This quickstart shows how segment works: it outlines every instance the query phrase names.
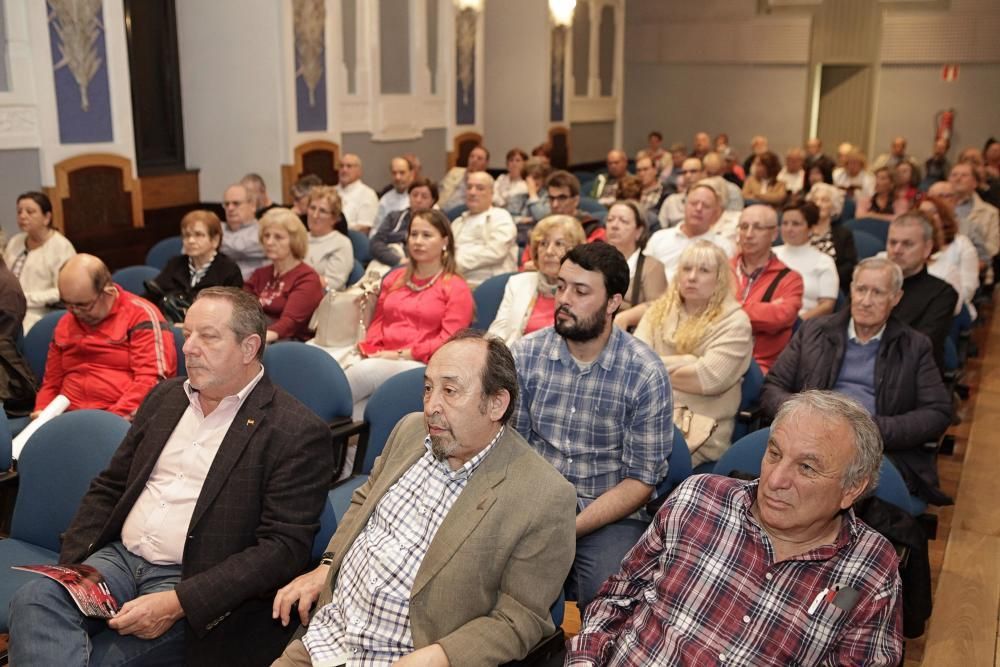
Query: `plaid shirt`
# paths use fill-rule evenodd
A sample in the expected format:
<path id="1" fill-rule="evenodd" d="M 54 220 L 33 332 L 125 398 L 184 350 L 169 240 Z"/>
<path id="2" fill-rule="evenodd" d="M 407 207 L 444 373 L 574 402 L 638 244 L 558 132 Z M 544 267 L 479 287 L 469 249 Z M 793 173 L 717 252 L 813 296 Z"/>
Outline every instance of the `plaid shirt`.
<path id="1" fill-rule="evenodd" d="M 521 339 L 512 348 L 518 373 L 521 394 L 510 424 L 575 487 L 580 498 L 595 499 L 628 477 L 654 486 L 666 476 L 673 435 L 672 396 L 668 375 L 659 357 L 646 345 L 615 327 L 603 351 L 584 371 L 572 357 L 565 341 L 551 326 Z"/>
<path id="2" fill-rule="evenodd" d="M 901 584 L 895 552 L 885 539 L 846 511 L 836 543 L 816 548 L 791 560 L 775 563 L 770 541 L 750 511 L 756 497 L 757 483 L 701 474 L 684 482 L 675 490 L 638 544 L 625 557 L 620 571 L 609 579 L 586 610 L 581 633 L 571 640 L 566 665 L 658 665 L 675 664 L 794 665 L 897 665 L 901 659 Z M 845 601 L 848 587 L 858 593 L 852 604 Z"/>
<path id="3" fill-rule="evenodd" d="M 436 533 L 472 475 L 489 453 L 503 432 L 503 427 L 487 447 L 457 470 L 452 470 L 446 462 L 434 459 L 429 436 L 425 440 L 426 452 L 381 498 L 366 525 L 344 557 L 331 602 L 317 612 L 302 640 L 315 664 L 349 664 L 353 667 L 390 665 L 414 650 L 409 619 L 410 593 L 420 566 Z"/>

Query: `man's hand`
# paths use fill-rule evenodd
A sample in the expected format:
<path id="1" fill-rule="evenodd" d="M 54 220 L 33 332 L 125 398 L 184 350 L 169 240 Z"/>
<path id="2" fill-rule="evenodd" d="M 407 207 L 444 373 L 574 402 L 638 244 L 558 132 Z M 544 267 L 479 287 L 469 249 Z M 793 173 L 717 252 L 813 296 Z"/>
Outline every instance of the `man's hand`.
<path id="1" fill-rule="evenodd" d="M 40 409 L 35 411 L 31 412 L 29 418 L 30 420 L 34 420 L 38 418 L 41 413 Z"/>
<path id="2" fill-rule="evenodd" d="M 394 663 L 394 667 L 450 667 L 450 662 L 446 654 L 439 644 L 433 644 L 413 652 Z"/>
<path id="3" fill-rule="evenodd" d="M 290 619 L 291 608 L 296 602 L 300 619 L 303 626 L 309 623 L 309 612 L 313 604 L 318 598 L 330 569 L 330 565 L 321 565 L 312 571 L 298 577 L 277 592 L 272 607 L 272 619 L 280 618 L 283 626 L 287 626 Z"/>
<path id="4" fill-rule="evenodd" d="M 141 596 L 125 603 L 116 616 L 108 621 L 109 627 L 122 635 L 134 635 L 141 639 L 154 639 L 162 635 L 178 620 L 184 617 L 184 613 L 175 590 L 170 590 Z"/>

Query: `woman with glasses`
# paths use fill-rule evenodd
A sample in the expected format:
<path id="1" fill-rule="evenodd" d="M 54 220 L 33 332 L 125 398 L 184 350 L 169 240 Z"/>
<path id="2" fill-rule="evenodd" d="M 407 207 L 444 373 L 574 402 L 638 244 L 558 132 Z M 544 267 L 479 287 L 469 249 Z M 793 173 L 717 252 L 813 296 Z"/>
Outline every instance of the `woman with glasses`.
<path id="1" fill-rule="evenodd" d="M 321 283 L 326 291 L 338 291 L 344 289 L 354 265 L 353 247 L 345 227 L 338 225 L 342 211 L 341 200 L 334 186 L 317 186 L 310 190 L 307 212 L 307 223 L 309 231 L 308 251 L 304 261 L 319 274 Z"/>
<path id="2" fill-rule="evenodd" d="M 48 197 L 40 192 L 26 192 L 16 199 L 17 223 L 21 231 L 10 240 L 4 253 L 4 260 L 21 285 L 27 304 L 27 310 L 23 320 L 24 334 L 41 318 L 56 307 L 60 299 L 57 281 L 59 271 L 65 262 L 76 254 L 74 247 L 64 236 L 52 227 L 52 206 Z"/>
<path id="3" fill-rule="evenodd" d="M 243 287 L 243 279 L 239 266 L 231 259 L 219 251 L 222 235 L 221 221 L 215 213 L 204 210 L 195 210 L 186 214 L 181 221 L 182 254 L 170 259 L 155 280 L 147 281 L 145 298 L 157 305 L 166 318 L 173 323 L 182 323 L 187 307 L 191 304 L 199 291 L 207 287 L 224 286 Z"/>
<path id="4" fill-rule="evenodd" d="M 507 282 L 503 298 L 489 332 L 503 339 L 508 346 L 527 334 L 554 325 L 555 296 L 559 271 L 563 257 L 573 248 L 586 241 L 580 222 L 568 215 L 552 215 L 542 219 L 532 230 L 530 237 L 531 256 L 537 269 L 512 276 Z"/>
<path id="5" fill-rule="evenodd" d="M 716 426 L 707 439 L 691 456 L 694 465 L 717 460 L 729 446 L 740 399 L 741 379 L 749 366 L 752 353 L 753 339 L 749 318 L 734 297 L 732 272 L 728 258 L 720 248 L 710 241 L 698 240 L 681 253 L 677 269 L 665 293 L 650 305 L 637 327 L 635 337 L 649 345 L 661 358 L 670 376 L 674 408 L 683 407 L 695 414 L 715 420 Z"/>

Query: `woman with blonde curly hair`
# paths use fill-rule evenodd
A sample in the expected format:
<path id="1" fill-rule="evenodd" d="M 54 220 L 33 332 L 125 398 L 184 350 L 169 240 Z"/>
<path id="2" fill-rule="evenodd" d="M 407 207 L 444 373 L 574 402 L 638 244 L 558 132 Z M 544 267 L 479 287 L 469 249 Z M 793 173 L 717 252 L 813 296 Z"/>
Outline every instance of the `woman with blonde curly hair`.
<path id="1" fill-rule="evenodd" d="M 679 260 L 678 268 L 665 293 L 653 303 L 638 324 L 635 337 L 649 345 L 661 358 L 670 376 L 675 409 L 683 406 L 695 414 L 715 420 L 716 426 L 705 442 L 692 453 L 692 463 L 696 465 L 717 460 L 729 446 L 736 414 L 739 407 L 741 378 L 750 365 L 753 344 L 750 321 L 733 295 L 733 280 L 726 254 L 712 242 L 699 240 L 684 250 Z"/>

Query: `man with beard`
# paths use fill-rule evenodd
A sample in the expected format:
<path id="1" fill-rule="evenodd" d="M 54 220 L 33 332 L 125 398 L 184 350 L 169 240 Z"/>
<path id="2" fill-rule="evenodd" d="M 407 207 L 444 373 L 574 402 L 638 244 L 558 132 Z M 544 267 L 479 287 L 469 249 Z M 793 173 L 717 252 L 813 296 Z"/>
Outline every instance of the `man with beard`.
<path id="1" fill-rule="evenodd" d="M 355 492 L 349 509 L 331 541 L 319 567 L 280 590 L 274 599 L 273 616 L 286 625 L 295 611 L 304 624 L 313 601 L 320 600 L 304 637 L 291 642 L 276 665 L 406 664 L 411 665 L 495 665 L 523 658 L 537 642 L 555 631 L 549 612 L 573 558 L 574 490 L 507 423 L 517 398 L 518 387 L 513 357 L 500 339 L 465 329 L 436 351 L 425 372 L 423 416 L 411 413 L 396 426 L 366 483 Z"/>
<path id="2" fill-rule="evenodd" d="M 581 609 L 593 598 L 602 582 L 618 568 L 623 556 L 637 542 L 651 519 L 643 509 L 657 485 L 667 475 L 667 461 L 672 445 L 672 396 L 668 375 L 658 356 L 651 349 L 611 323 L 629 286 L 629 268 L 623 255 L 608 243 L 576 245 L 563 259 L 557 281 L 555 327 L 537 331 L 514 344 L 512 352 L 516 361 L 520 395 L 511 425 L 576 488 L 578 512 L 576 519 L 576 557 L 566 585 L 568 599 L 575 599 Z"/>

